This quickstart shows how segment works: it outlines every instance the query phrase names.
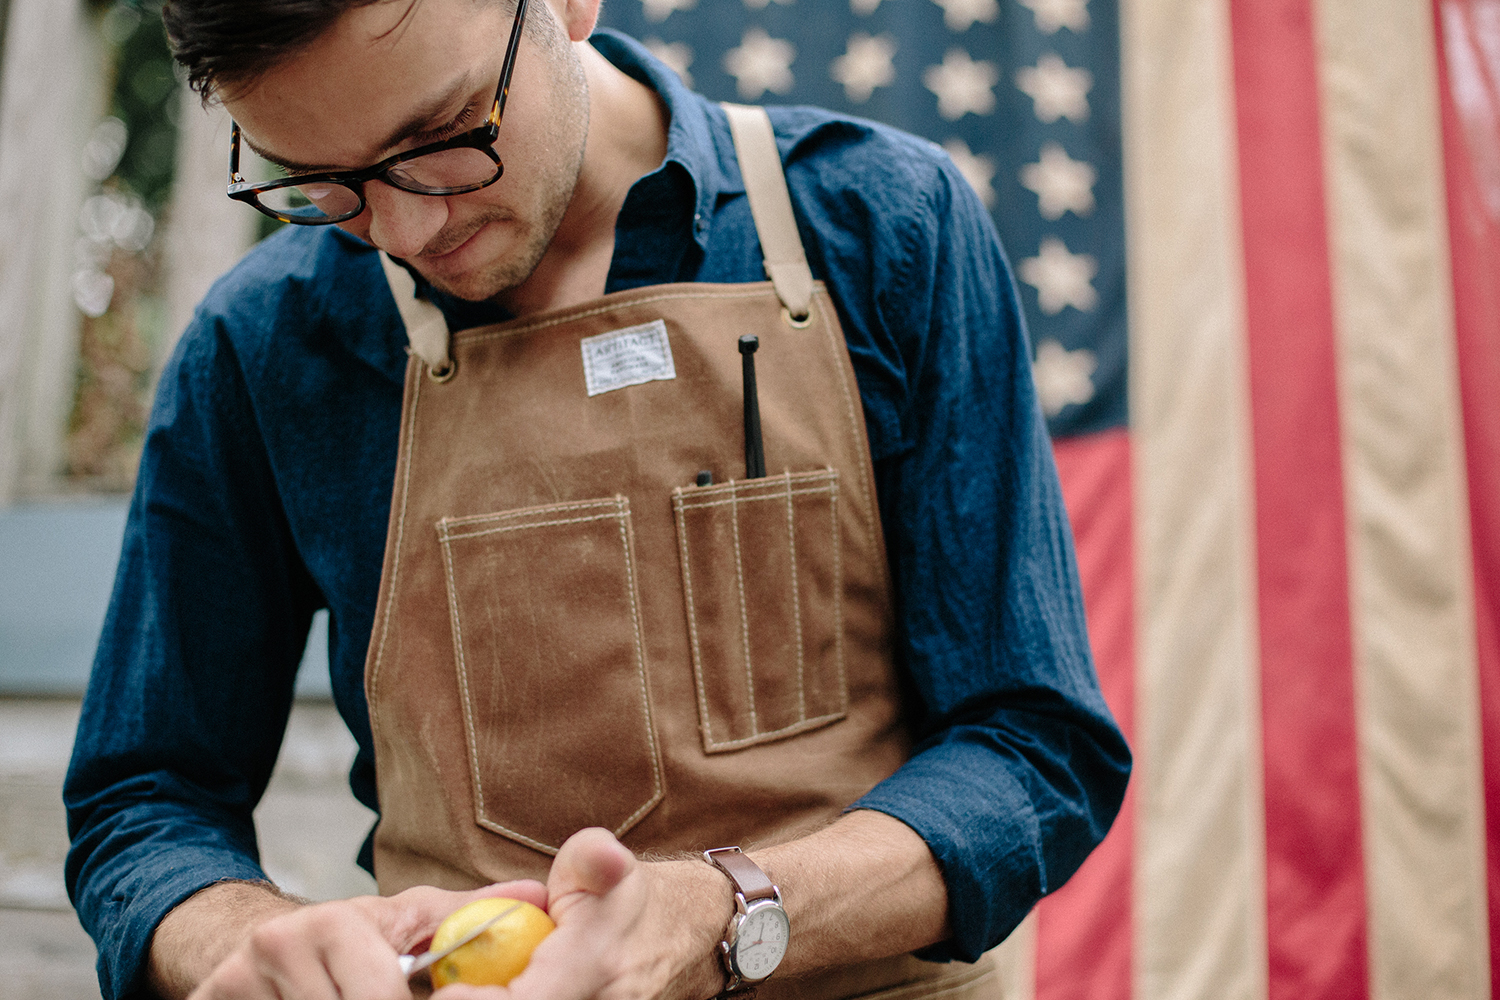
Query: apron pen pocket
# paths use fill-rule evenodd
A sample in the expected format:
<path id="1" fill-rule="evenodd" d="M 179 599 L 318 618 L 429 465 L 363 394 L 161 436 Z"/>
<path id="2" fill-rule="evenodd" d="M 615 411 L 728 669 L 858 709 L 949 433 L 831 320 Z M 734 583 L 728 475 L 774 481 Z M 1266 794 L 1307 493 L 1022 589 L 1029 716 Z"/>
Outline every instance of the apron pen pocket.
<path id="1" fill-rule="evenodd" d="M 473 784 L 476 824 L 546 853 L 555 853 L 567 836 L 587 826 L 602 826 L 622 836 L 663 798 L 661 763 L 650 709 L 629 504 L 619 497 L 440 520 L 437 528 L 443 552 L 459 689 Z"/>
<path id="2" fill-rule="evenodd" d="M 719 753 L 776 740 L 833 723 L 848 712 L 848 693 L 844 669 L 837 472 L 830 469 L 676 490 L 673 499 L 702 743 L 705 753 Z"/>

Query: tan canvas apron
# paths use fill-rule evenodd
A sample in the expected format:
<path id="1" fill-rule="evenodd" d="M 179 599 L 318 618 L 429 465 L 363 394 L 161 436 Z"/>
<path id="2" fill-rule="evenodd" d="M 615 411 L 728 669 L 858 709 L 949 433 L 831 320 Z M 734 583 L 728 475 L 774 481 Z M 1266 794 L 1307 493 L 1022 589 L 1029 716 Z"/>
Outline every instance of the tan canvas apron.
<path id="1" fill-rule="evenodd" d="M 732 109 L 732 125 L 772 283 L 661 285 L 613 294 L 571 308 L 450 335 L 438 310 L 414 297 L 411 277 L 387 260 L 387 271 L 412 344 L 384 569 L 366 673 L 381 813 L 375 840 L 376 879 L 386 894 L 420 883 L 461 889 L 517 877 L 545 878 L 552 856 L 567 837 L 587 825 L 609 828 L 639 854 L 772 844 L 821 826 L 901 764 L 909 750 L 891 662 L 891 595 L 862 412 L 845 342 L 825 289 L 811 281 L 767 118 L 758 110 Z M 761 990 L 766 997 L 830 1000 L 895 988 L 896 995 L 994 995 L 990 965 L 938 965 L 901 957 L 799 978 L 774 977 Z M 739 336 L 754 332 L 767 477 L 746 480 Z M 695 485 L 705 469 L 714 485 Z"/>

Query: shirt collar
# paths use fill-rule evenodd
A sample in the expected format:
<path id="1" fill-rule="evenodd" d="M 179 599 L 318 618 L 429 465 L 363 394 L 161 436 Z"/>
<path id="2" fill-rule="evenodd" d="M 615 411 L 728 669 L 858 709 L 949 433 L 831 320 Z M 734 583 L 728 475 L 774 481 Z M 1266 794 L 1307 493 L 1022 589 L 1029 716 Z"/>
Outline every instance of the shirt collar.
<path id="1" fill-rule="evenodd" d="M 668 170 L 670 164 L 678 164 L 692 186 L 694 210 L 692 235 L 701 250 L 707 248 L 715 206 L 720 194 L 743 193 L 744 187 L 722 109 L 686 87 L 679 75 L 636 40 L 611 29 L 599 29 L 588 41 L 615 67 L 655 91 L 662 98 L 669 115 L 667 151 L 662 164 L 636 182 L 641 184 Z M 509 320 L 509 314 L 493 302 L 467 302 L 433 288 L 410 267 L 421 294 L 439 306 L 453 330 Z"/>
<path id="2" fill-rule="evenodd" d="M 688 88 L 677 74 L 636 40 L 610 29 L 600 29 L 590 39 L 590 43 L 618 69 L 654 90 L 662 98 L 670 117 L 667 150 L 663 163 L 653 175 L 675 162 L 684 169 L 694 188 L 695 217 L 694 236 L 700 247 L 707 247 L 709 226 L 719 194 L 743 192 L 743 185 L 720 109 Z"/>

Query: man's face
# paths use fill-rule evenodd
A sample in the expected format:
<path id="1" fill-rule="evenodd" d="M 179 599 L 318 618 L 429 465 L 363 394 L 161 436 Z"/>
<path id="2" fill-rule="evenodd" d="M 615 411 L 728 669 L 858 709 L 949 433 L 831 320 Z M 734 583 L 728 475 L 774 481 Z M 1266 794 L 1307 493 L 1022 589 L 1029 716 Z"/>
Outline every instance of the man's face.
<path id="1" fill-rule="evenodd" d="M 350 11 L 317 40 L 237 93 L 231 88 L 223 100 L 251 145 L 272 159 L 299 170 L 353 169 L 480 125 L 491 108 L 514 8 L 487 0 L 382 0 Z M 463 195 L 440 198 L 409 193 L 375 180 L 365 184 L 366 211 L 341 227 L 413 265 L 438 288 L 471 300 L 487 299 L 526 280 L 544 254 L 571 199 L 581 165 L 588 120 L 587 90 L 580 64 L 565 33 L 544 0 L 532 0 L 496 149 L 505 165 L 504 177 L 489 187 Z"/>

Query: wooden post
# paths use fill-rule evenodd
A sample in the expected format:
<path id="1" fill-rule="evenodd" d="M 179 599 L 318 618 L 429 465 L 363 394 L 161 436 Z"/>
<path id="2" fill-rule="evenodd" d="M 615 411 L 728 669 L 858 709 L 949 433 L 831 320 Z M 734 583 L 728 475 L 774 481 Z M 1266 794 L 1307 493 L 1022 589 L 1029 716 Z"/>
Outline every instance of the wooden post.
<path id="1" fill-rule="evenodd" d="M 0 242 L 0 505 L 21 494 L 48 492 L 62 466 L 65 430 L 74 388 L 79 317 L 72 300 L 71 280 L 79 211 L 86 191 L 81 154 L 89 133 L 100 115 L 104 96 L 102 48 L 79 0 L 9 0 L 0 77 L 0 220 L 6 235 Z"/>

